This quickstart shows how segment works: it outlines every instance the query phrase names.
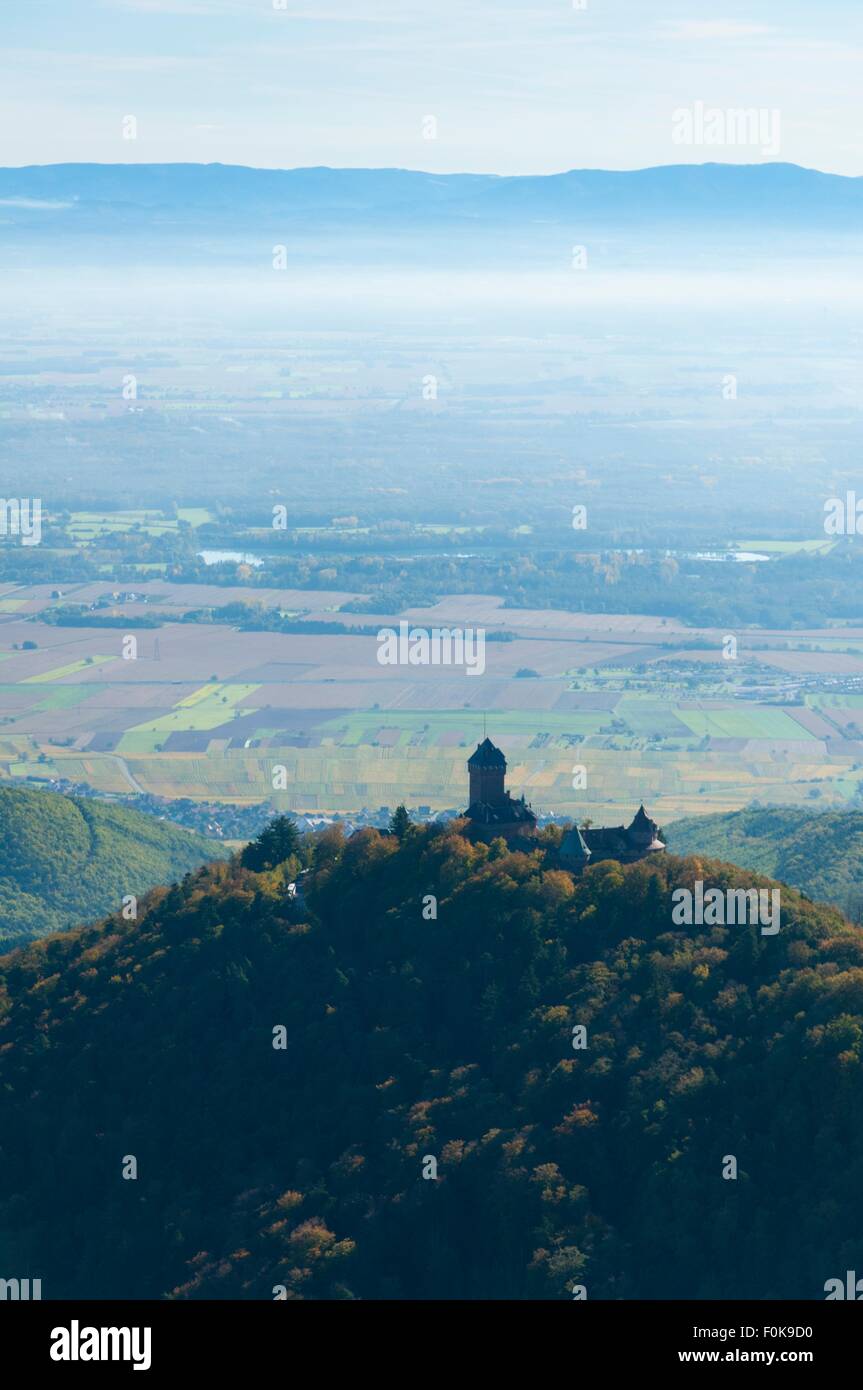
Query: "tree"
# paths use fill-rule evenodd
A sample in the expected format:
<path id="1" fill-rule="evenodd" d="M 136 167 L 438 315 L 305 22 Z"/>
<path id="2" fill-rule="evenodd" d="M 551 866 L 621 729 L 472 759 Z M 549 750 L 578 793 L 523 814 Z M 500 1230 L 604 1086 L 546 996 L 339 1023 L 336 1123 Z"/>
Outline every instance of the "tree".
<path id="1" fill-rule="evenodd" d="M 276 867 L 298 851 L 300 844 L 300 839 L 296 824 L 292 818 L 286 815 L 277 817 L 266 826 L 257 839 L 246 845 L 241 855 L 242 866 L 255 872 L 261 872 Z"/>
<path id="2" fill-rule="evenodd" d="M 846 900 L 845 911 L 846 915 L 851 922 L 858 926 L 863 926 L 863 893 L 858 889 L 854 889 L 848 896 Z"/>
<path id="3" fill-rule="evenodd" d="M 399 841 L 403 842 L 413 824 L 407 811 L 404 805 L 400 804 L 390 817 L 389 826 L 390 833 L 396 836 Z"/>

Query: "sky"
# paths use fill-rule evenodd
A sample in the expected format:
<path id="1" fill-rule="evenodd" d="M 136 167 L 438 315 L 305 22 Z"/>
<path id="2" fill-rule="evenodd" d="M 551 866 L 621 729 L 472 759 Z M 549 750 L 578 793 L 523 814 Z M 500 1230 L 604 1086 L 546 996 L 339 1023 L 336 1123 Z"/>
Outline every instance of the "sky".
<path id="1" fill-rule="evenodd" d="M 260 166 L 408 167 L 436 172 L 545 173 L 580 167 L 623 169 L 714 159 L 752 164 L 769 157 L 848 175 L 863 175 L 863 0 L 527 0 L 136 0 L 0 0 L 0 166 L 69 162 L 219 162 Z M 768 141 L 730 139 L 724 113 L 745 108 L 758 112 Z M 680 114 L 700 106 L 720 143 L 704 143 L 705 122 L 693 121 L 691 142 Z"/>

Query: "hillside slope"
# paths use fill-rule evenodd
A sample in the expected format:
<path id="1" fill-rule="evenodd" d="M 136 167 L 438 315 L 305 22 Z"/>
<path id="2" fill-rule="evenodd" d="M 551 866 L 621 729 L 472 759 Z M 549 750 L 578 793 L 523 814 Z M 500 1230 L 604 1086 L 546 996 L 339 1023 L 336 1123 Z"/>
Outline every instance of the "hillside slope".
<path id="1" fill-rule="evenodd" d="M 1 786 L 0 791 L 0 948 L 7 949 L 25 939 L 94 921 L 118 907 L 124 895 L 140 895 L 153 886 L 177 878 L 209 860 L 227 856 L 224 846 L 145 814 L 99 802 L 36 789 Z"/>
<path id="2" fill-rule="evenodd" d="M 863 1167 L 863 935 L 833 911 L 784 893 L 780 934 L 763 936 L 756 927 L 673 927 L 671 891 L 701 878 L 716 885 L 749 887 L 758 880 L 726 865 L 667 857 L 632 866 L 597 864 L 579 882 L 553 865 L 559 830 L 546 831 L 532 855 L 468 844 L 456 825 L 410 831 L 403 843 L 363 830 L 344 845 L 333 831 L 305 848 L 307 905 L 293 903 L 285 889 L 298 860 L 261 874 L 219 863 L 169 890 L 153 891 L 138 925 L 117 920 L 44 940 L 0 964 L 0 1241 L 11 1269 L 43 1277 L 43 1297 L 123 1297 L 356 1298 L 570 1298 L 577 1282 L 594 1298 L 824 1298 L 824 1282 L 860 1265 Z M 721 1175 L 730 1154 L 740 1166 L 736 1182 Z M 587 1027 L 587 1049 L 572 1049 L 577 1025 Z"/>
<path id="3" fill-rule="evenodd" d="M 863 812 L 832 812 L 808 815 L 792 808 L 767 808 L 688 818 L 664 828 L 669 849 L 676 854 L 700 853 L 748 868 L 786 882 L 817 899 L 835 904 L 859 921 L 863 912 Z"/>

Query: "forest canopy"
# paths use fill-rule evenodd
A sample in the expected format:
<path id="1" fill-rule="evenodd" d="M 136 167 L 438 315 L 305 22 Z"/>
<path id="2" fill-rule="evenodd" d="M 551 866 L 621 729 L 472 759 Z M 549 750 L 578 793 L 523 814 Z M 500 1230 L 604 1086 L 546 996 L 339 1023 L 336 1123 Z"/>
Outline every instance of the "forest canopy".
<path id="1" fill-rule="evenodd" d="M 345 841 L 337 829 L 304 839 L 286 862 L 257 873 L 233 859 L 148 894 L 136 924 L 115 915 L 99 926 L 48 937 L 0 962 L 0 1241 L 17 1269 L 41 1273 L 45 1297 L 570 1299 L 578 1285 L 592 1298 L 822 1298 L 825 1281 L 859 1265 L 863 1163 L 863 935 L 837 912 L 783 888 L 781 933 L 768 938 L 752 927 L 671 927 L 671 893 L 698 878 L 718 887 L 751 887 L 768 881 L 720 862 L 664 856 L 627 867 L 601 862 L 576 879 L 556 862 L 560 830 L 542 832 L 531 854 L 467 841 L 457 821 L 447 828 L 416 826 L 401 838 L 364 829 Z M 304 868 L 302 897 L 291 897 L 287 884 Z M 129 1155 L 136 1159 L 137 1178 L 122 1177 Z M 738 1177 L 722 1177 L 733 1155 Z"/>
<path id="2" fill-rule="evenodd" d="M 0 787 L 0 949 L 7 949 L 29 938 L 96 920 L 119 905 L 124 896 L 140 894 L 226 853 L 225 848 L 208 838 L 138 811 L 83 798 L 23 787 Z"/>

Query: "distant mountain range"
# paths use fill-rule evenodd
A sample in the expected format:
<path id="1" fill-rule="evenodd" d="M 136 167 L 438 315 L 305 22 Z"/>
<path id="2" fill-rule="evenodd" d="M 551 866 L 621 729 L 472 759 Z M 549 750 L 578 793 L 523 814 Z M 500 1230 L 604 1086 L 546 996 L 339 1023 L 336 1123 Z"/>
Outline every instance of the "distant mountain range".
<path id="1" fill-rule="evenodd" d="M 133 209 L 147 213 L 155 223 L 170 210 L 218 212 L 230 220 L 265 212 L 296 214 L 341 222 L 348 216 L 364 221 L 404 223 L 427 217 L 454 222 L 507 221 L 547 217 L 584 218 L 593 223 L 612 223 L 624 219 L 642 222 L 741 216 L 814 225 L 843 223 L 857 231 L 863 211 L 863 179 L 830 174 L 782 163 L 749 165 L 709 163 L 665 166 L 633 171 L 574 170 L 554 175 L 511 176 L 431 173 L 396 169 L 336 169 L 323 167 L 276 170 L 216 164 L 64 164 L 0 169 L 0 202 L 4 217 L 55 211 L 74 212 L 82 223 L 109 209 L 119 219 L 129 218 Z"/>
<path id="2" fill-rule="evenodd" d="M 34 938 L 96 920 L 107 913 L 120 910 L 124 895 L 139 896 L 156 885 L 178 879 L 207 861 L 226 858 L 229 852 L 225 846 L 165 821 L 121 807 L 29 788 L 1 787 L 0 792 L 0 953 Z"/>
<path id="3" fill-rule="evenodd" d="M 443 237 L 484 238 L 487 257 L 496 253 L 488 235 L 504 236 L 503 252 L 514 235 L 541 250 L 549 241 L 645 231 L 702 229 L 706 236 L 727 235 L 730 226 L 774 253 L 790 235 L 854 235 L 863 228 L 863 180 L 815 171 L 784 163 L 745 165 L 713 163 L 668 166 L 632 171 L 577 170 L 544 176 L 444 175 L 397 169 L 256 169 L 216 164 L 129 164 L 67 164 L 0 169 L 0 244 L 22 246 L 62 233 L 74 254 L 76 239 L 87 238 L 103 243 L 119 235 L 156 258 L 161 247 L 190 241 L 210 255 L 223 253 L 222 238 L 250 237 L 265 241 L 329 237 L 348 233 L 366 239 L 423 237 L 431 248 Z M 395 249 L 391 242 L 384 248 L 391 259 Z"/>
<path id="4" fill-rule="evenodd" d="M 863 812 L 855 811 L 806 814 L 795 808 L 758 808 L 729 813 L 688 818 L 665 827 L 666 842 L 673 853 L 727 861 L 782 881 L 808 894 L 811 898 L 833 903 L 863 921 Z"/>

